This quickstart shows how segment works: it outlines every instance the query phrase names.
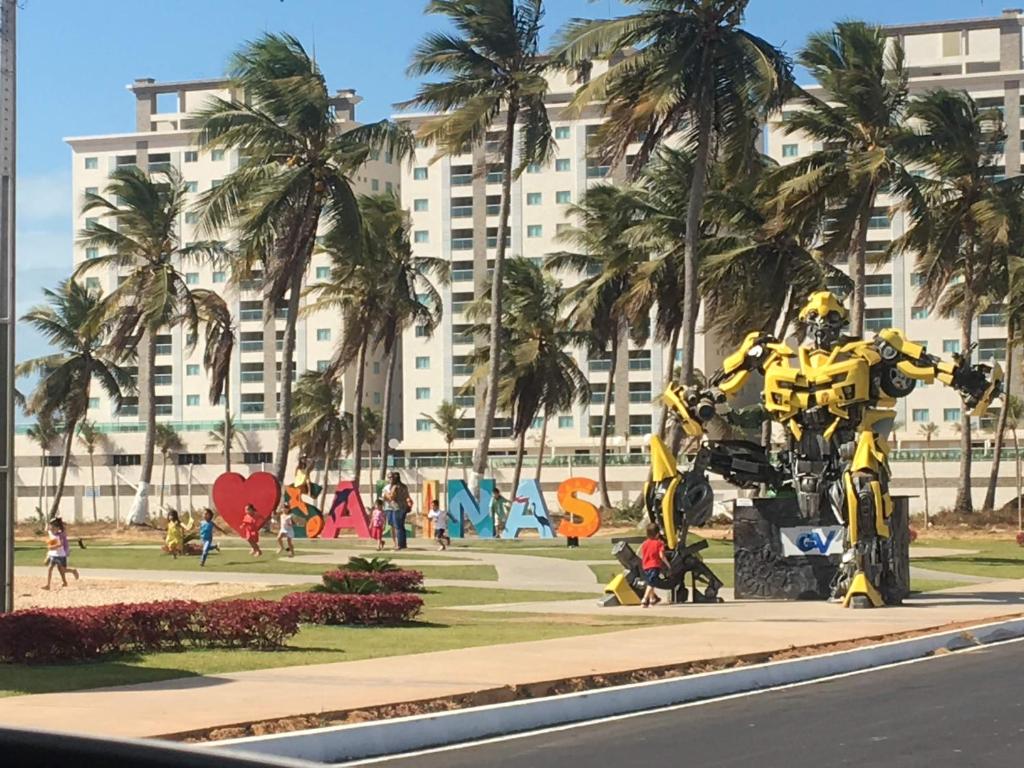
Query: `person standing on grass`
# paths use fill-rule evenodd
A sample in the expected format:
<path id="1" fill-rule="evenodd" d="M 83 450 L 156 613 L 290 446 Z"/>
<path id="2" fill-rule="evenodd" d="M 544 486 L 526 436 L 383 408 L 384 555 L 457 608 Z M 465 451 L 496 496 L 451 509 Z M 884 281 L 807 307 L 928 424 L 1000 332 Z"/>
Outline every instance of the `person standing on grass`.
<path id="1" fill-rule="evenodd" d="M 167 515 L 168 519 L 165 541 L 165 547 L 175 560 L 179 555 L 184 554 L 184 535 L 186 531 L 191 529 L 193 524 L 190 516 L 187 526 L 182 523 L 177 510 L 169 510 Z"/>
<path id="2" fill-rule="evenodd" d="M 79 578 L 78 570 L 70 567 L 70 548 L 65 524 L 61 517 L 57 516 L 54 520 L 58 527 L 58 531 L 65 554 L 65 570 L 72 572 L 76 580 Z M 80 538 L 79 541 L 79 546 L 84 549 L 85 547 Z"/>
<path id="3" fill-rule="evenodd" d="M 260 531 L 260 526 L 256 514 L 255 506 L 247 503 L 241 524 L 241 532 L 243 537 L 249 544 L 251 548 L 250 554 L 255 557 L 261 557 L 263 553 L 259 545 Z"/>
<path id="4" fill-rule="evenodd" d="M 666 584 L 661 575 L 661 570 L 663 566 L 668 570 L 671 566 L 665 554 L 666 546 L 660 535 L 660 531 L 656 523 L 649 523 L 646 530 L 647 538 L 641 546 L 640 553 L 645 578 L 647 585 L 641 605 L 645 608 L 661 602 L 655 591 L 656 588 L 666 588 Z"/>
<path id="5" fill-rule="evenodd" d="M 396 471 L 390 474 L 390 482 L 383 494 L 386 508 L 393 511 L 393 533 L 395 550 L 402 550 L 407 548 L 407 541 L 405 527 L 405 520 L 411 504 L 411 498 L 407 487 L 401 479 L 400 474 Z"/>
<path id="6" fill-rule="evenodd" d="M 57 569 L 64 587 L 69 586 L 66 578 L 67 566 L 67 551 L 66 546 L 62 541 L 63 524 L 58 517 L 49 523 L 47 533 L 47 554 L 44 562 L 48 565 L 47 582 L 43 589 L 47 591 L 51 589 L 53 569 Z M 70 569 L 75 578 L 79 578 L 78 570 Z"/>
<path id="7" fill-rule="evenodd" d="M 289 553 L 289 557 L 294 557 L 294 549 L 293 542 L 294 534 L 292 514 L 288 502 L 284 500 L 279 507 L 279 532 L 277 536 L 278 550 L 278 555 L 286 551 Z"/>
<path id="8" fill-rule="evenodd" d="M 449 518 L 449 514 L 440 510 L 439 501 L 435 498 L 431 503 L 431 507 L 428 513 L 428 518 L 431 522 L 434 528 L 434 537 L 439 546 L 439 551 L 445 551 L 451 542 L 450 537 L 447 531 L 447 522 Z"/>
<path id="9" fill-rule="evenodd" d="M 200 566 L 204 566 L 210 551 L 215 549 L 219 551 L 219 547 L 214 542 L 213 538 L 216 527 L 213 521 L 214 517 L 214 512 L 208 508 L 204 510 L 203 519 L 199 527 L 199 535 L 202 546 Z"/>
<path id="10" fill-rule="evenodd" d="M 377 543 L 377 551 L 382 551 L 384 547 L 383 536 L 383 531 L 385 523 L 385 514 L 383 506 L 383 499 L 377 498 L 374 503 L 371 513 L 369 530 L 371 538 Z"/>
<path id="11" fill-rule="evenodd" d="M 507 501 L 502 495 L 499 489 L 495 488 L 492 498 L 490 510 L 492 518 L 492 525 L 495 537 L 500 537 L 505 525 L 507 506 Z"/>

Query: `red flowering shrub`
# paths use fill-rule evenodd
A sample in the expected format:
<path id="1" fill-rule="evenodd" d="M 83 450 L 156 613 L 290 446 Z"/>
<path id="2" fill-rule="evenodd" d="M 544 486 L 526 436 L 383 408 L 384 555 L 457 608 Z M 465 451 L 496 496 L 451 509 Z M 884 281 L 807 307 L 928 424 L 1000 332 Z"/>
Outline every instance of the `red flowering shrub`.
<path id="1" fill-rule="evenodd" d="M 1018 545 L 1024 547 L 1024 531 L 1021 531 L 1016 534 L 1016 541 Z"/>
<path id="2" fill-rule="evenodd" d="M 408 621 L 417 616 L 422 607 L 422 600 L 418 595 L 409 594 L 349 595 L 306 592 L 288 594 L 281 600 L 282 604 L 295 610 L 300 622 L 329 625 L 350 624 L 370 625 L 387 624 Z"/>
<path id="3" fill-rule="evenodd" d="M 298 614 L 296 610 L 280 602 L 265 600 L 248 600 L 239 599 L 201 604 L 199 613 L 205 625 L 204 630 L 198 639 L 200 643 L 222 647 L 265 648 L 279 647 L 298 631 Z"/>
<path id="4" fill-rule="evenodd" d="M 423 585 L 423 575 L 420 571 L 410 570 L 377 571 L 369 572 L 340 570 L 326 571 L 322 577 L 325 591 L 336 594 L 387 594 L 420 591 Z"/>

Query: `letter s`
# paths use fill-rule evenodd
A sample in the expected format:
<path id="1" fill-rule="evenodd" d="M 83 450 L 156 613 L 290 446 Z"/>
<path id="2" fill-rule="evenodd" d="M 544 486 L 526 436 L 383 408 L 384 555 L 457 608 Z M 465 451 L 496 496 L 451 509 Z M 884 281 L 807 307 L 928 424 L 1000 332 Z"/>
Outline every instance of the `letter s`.
<path id="1" fill-rule="evenodd" d="M 557 533 L 562 537 L 591 537 L 600 529 L 600 513 L 597 507 L 590 503 L 576 497 L 575 493 L 593 494 L 597 488 L 597 483 L 589 478 L 583 477 L 573 477 L 567 479 L 560 484 L 557 491 L 557 497 L 560 506 L 567 516 L 561 521 Z M 573 517 L 582 519 L 580 523 L 574 522 Z"/>

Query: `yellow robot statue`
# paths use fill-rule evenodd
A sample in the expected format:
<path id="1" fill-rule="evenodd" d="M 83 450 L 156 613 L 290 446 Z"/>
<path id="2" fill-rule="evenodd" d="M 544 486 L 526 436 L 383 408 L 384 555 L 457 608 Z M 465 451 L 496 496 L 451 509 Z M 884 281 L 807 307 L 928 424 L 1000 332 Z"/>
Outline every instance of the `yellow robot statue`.
<path id="1" fill-rule="evenodd" d="M 707 388 L 671 386 L 663 397 L 690 437 L 704 436 L 704 426 L 713 416 L 729 414 L 729 402 L 754 373 L 764 376 L 763 404 L 768 417 L 784 425 L 788 441 L 776 460 L 771 460 L 759 446 L 745 441 L 704 441 L 689 472 L 679 474 L 660 440 L 653 438 L 654 487 L 659 487 L 659 471 L 673 475 L 676 488 L 697 489 L 710 471 L 741 487 L 767 486 L 777 491 L 794 493 L 801 517 L 816 522 L 830 516 L 846 529 L 845 553 L 832 595 L 850 607 L 875 607 L 899 600 L 894 588 L 889 522 L 892 509 L 887 437 L 894 420 L 896 399 L 909 395 L 917 383 L 939 381 L 958 391 L 972 415 L 981 416 L 1001 390 L 1001 367 L 970 363 L 970 348 L 948 362 L 930 354 L 895 329 L 884 329 L 868 340 L 842 335 L 849 313 L 830 291 L 813 294 L 798 315 L 806 342 L 796 349 L 764 333 L 752 332 L 709 381 Z M 669 507 L 675 507 L 673 522 L 689 519 L 686 499 L 677 495 L 662 517 L 666 525 Z M 710 509 L 710 497 L 700 501 Z"/>

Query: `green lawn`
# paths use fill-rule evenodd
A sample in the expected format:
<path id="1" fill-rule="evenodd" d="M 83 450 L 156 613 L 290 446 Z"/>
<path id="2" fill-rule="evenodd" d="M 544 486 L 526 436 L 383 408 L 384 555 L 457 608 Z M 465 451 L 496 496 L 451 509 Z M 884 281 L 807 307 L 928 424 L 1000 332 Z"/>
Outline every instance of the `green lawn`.
<path id="1" fill-rule="evenodd" d="M 975 539 L 929 539 L 919 546 L 921 551 L 927 551 L 928 547 L 952 548 L 970 550 L 975 550 L 976 554 L 957 556 L 948 556 L 916 561 L 923 567 L 933 570 L 974 575 L 992 579 L 1024 579 L 1024 549 L 1012 541 L 1012 534 L 1007 534 L 1008 540 Z"/>
<path id="2" fill-rule="evenodd" d="M 911 590 L 912 594 L 936 591 L 957 587 L 970 586 L 961 582 L 946 580 L 939 580 L 911 578 Z"/>
<path id="3" fill-rule="evenodd" d="M 94 546 L 84 550 L 74 549 L 70 557 L 74 566 L 84 568 L 104 568 L 134 570 L 141 569 L 177 571 L 199 571 L 198 557 L 182 557 L 175 559 L 161 552 L 158 547 L 140 548 L 133 546 Z M 262 559 L 250 557 L 245 549 L 226 548 L 223 552 L 213 553 L 207 563 L 206 571 L 212 574 L 219 572 L 232 572 L 319 575 L 333 566 L 328 563 L 321 564 L 295 562 L 286 557 L 278 557 L 268 546 Z M 492 581 L 498 579 L 494 566 L 472 563 L 462 565 L 448 559 L 441 565 L 428 564 L 415 566 L 426 578 Z M 37 543 L 21 543 L 15 549 L 15 565 L 42 565 L 45 547 Z M 339 564 L 348 559 L 339 555 Z"/>
<path id="4" fill-rule="evenodd" d="M 553 617 L 549 615 L 447 610 L 442 606 L 594 597 L 577 593 L 554 593 L 464 588 L 434 590 L 425 595 L 426 606 L 419 620 L 402 626 L 373 628 L 305 626 L 284 650 L 266 652 L 247 650 L 195 650 L 149 654 L 81 664 L 24 666 L 18 665 L 0 666 L 0 696 L 82 689 L 287 666 L 336 662 L 602 633 L 650 625 L 682 622 L 678 619 L 608 614 Z M 284 588 L 258 595 L 275 598 L 291 590 Z"/>

